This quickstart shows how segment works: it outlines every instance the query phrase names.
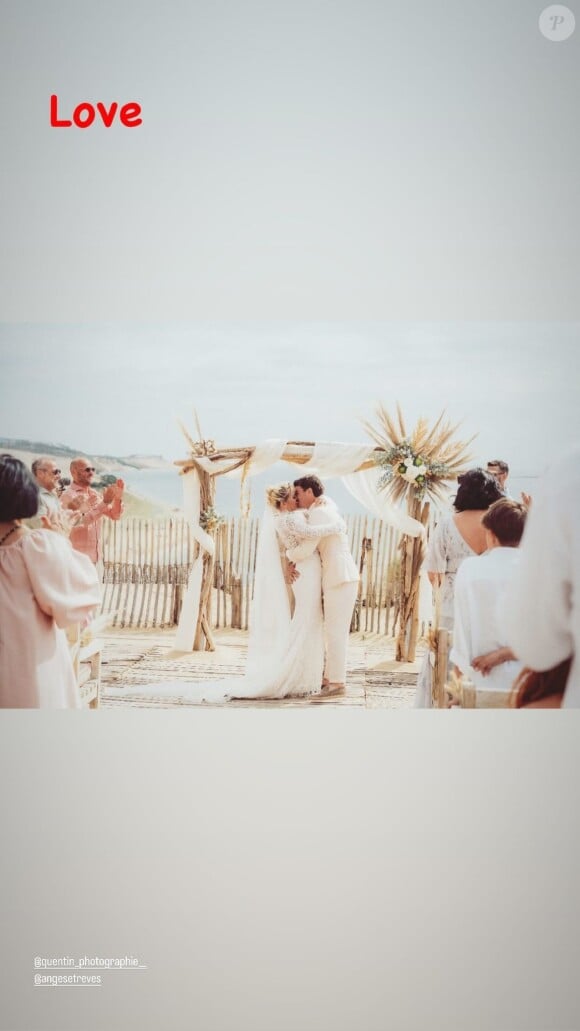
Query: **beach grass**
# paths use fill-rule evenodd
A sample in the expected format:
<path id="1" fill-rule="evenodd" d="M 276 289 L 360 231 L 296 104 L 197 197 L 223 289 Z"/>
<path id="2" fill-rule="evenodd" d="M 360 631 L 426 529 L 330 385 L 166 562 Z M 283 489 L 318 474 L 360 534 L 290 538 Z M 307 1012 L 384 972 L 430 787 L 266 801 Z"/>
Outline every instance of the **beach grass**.
<path id="1" fill-rule="evenodd" d="M 167 518 L 173 515 L 182 515 L 181 511 L 147 497 L 144 497 L 125 490 L 123 497 L 124 509 L 123 518 L 132 518 L 153 519 L 166 517 Z"/>

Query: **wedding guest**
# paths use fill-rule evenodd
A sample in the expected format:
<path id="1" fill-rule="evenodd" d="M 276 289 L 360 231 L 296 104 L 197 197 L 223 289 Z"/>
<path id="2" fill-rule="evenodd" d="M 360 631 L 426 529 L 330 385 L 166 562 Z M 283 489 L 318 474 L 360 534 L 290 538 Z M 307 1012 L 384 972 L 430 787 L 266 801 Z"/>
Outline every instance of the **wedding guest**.
<path id="1" fill-rule="evenodd" d="M 124 484 L 122 480 L 118 480 L 106 488 L 102 496 L 91 486 L 96 470 L 87 458 L 77 457 L 70 464 L 72 483 L 61 495 L 61 506 L 66 510 L 78 513 L 81 517 L 79 522 L 71 529 L 70 536 L 71 543 L 75 549 L 88 556 L 96 566 L 101 560 L 101 521 L 104 516 L 112 520 L 119 520 L 123 511 L 123 496 Z"/>
<path id="2" fill-rule="evenodd" d="M 509 691 L 521 669 L 521 664 L 507 644 L 498 609 L 500 601 L 513 577 L 518 561 L 518 548 L 524 529 L 527 510 L 524 505 L 507 498 L 494 502 L 482 517 L 487 549 L 483 555 L 466 558 L 459 568 L 455 582 L 453 643 L 450 658 L 458 674 L 466 674 L 473 683 L 488 690 Z"/>
<path id="3" fill-rule="evenodd" d="M 507 498 L 511 497 L 507 488 L 507 481 L 509 474 L 509 467 L 506 461 L 495 459 L 487 462 L 487 471 L 497 479 Z M 530 495 L 522 491 L 520 495 L 521 502 L 529 508 L 532 499 Z"/>
<path id="4" fill-rule="evenodd" d="M 552 669 L 542 672 L 535 671 L 528 668 L 523 669 L 514 686 L 513 706 L 517 708 L 561 708 L 571 665 L 571 659 L 567 659 Z"/>
<path id="5" fill-rule="evenodd" d="M 563 696 L 563 707 L 580 708 L 580 525 L 578 514 L 580 507 L 580 444 L 559 458 L 543 477 L 529 515 L 522 543 L 520 563 L 504 600 L 503 613 L 507 641 L 526 666 L 538 673 L 544 673 L 571 659 L 569 676 Z"/>
<path id="6" fill-rule="evenodd" d="M 435 589 L 439 628 L 452 630 L 454 615 L 454 587 L 457 571 L 464 559 L 482 554 L 486 547 L 485 530 L 480 520 L 491 504 L 505 496 L 495 477 L 481 468 L 476 468 L 458 476 L 458 489 L 453 504 L 454 512 L 442 514 L 431 536 L 424 563 L 430 583 Z M 414 707 L 430 706 L 431 685 L 430 658 L 427 652 L 420 670 Z"/>
<path id="7" fill-rule="evenodd" d="M 440 626 L 452 630 L 454 613 L 453 604 L 455 576 L 461 563 L 465 558 L 481 554 L 486 548 L 486 534 L 481 520 L 490 505 L 504 497 L 503 492 L 493 476 L 479 467 L 458 476 L 458 489 L 453 504 L 454 512 L 442 515 L 431 536 L 425 559 L 425 566 L 431 585 L 441 591 Z"/>
<path id="8" fill-rule="evenodd" d="M 507 489 L 506 485 L 509 474 L 509 466 L 505 461 L 497 459 L 488 461 L 487 466 L 487 472 L 495 477 L 503 490 L 507 493 Z"/>
<path id="9" fill-rule="evenodd" d="M 71 656 L 63 628 L 90 617 L 100 601 L 100 590 L 95 569 L 86 557 L 75 552 L 66 538 L 59 533 L 44 529 L 29 530 L 20 521 L 37 513 L 39 499 L 39 488 L 32 475 L 22 462 L 10 455 L 0 455 L 0 708 L 79 708 L 80 702 Z"/>
<path id="10" fill-rule="evenodd" d="M 39 488 L 39 501 L 38 516 L 60 517 L 61 507 L 57 491 L 61 470 L 52 458 L 41 456 L 33 461 L 31 467 L 33 475 Z"/>
<path id="11" fill-rule="evenodd" d="M 65 489 L 70 485 L 71 481 L 70 477 L 66 477 L 60 476 L 56 490 L 57 496 L 60 498 Z"/>

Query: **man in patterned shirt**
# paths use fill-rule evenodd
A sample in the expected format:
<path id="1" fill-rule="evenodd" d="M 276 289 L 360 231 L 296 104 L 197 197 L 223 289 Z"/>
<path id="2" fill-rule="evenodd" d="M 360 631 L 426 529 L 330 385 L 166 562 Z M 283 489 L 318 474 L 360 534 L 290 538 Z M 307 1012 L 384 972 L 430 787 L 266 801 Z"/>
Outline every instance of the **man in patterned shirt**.
<path id="1" fill-rule="evenodd" d="M 96 470 L 87 458 L 77 457 L 70 464 L 72 483 L 63 493 L 60 500 L 63 509 L 76 513 L 77 521 L 70 531 L 70 541 L 75 549 L 87 555 L 96 566 L 101 559 L 101 521 L 104 516 L 117 521 L 123 512 L 122 498 L 124 487 L 123 481 L 119 480 L 106 488 L 102 496 L 91 486 Z"/>

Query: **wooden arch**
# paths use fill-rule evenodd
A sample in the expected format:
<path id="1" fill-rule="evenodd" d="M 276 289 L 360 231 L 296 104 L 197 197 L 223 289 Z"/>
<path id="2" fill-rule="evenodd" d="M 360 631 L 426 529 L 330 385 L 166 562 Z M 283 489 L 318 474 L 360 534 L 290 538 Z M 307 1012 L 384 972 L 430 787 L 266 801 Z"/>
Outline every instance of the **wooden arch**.
<path id="1" fill-rule="evenodd" d="M 399 625 L 396 643 L 396 660 L 403 662 L 414 662 L 419 628 L 419 575 L 424 552 L 425 536 L 412 537 L 403 533 L 400 542 L 401 562 L 398 593 Z M 211 439 L 194 441 L 182 425 L 183 430 L 190 447 L 190 458 L 175 461 L 183 474 L 195 469 L 200 479 L 200 512 L 214 507 L 217 476 L 241 467 L 250 461 L 255 451 L 255 446 L 217 448 Z M 194 650 L 215 650 L 210 617 L 211 595 L 214 577 L 214 556 L 204 551 L 202 581 L 199 610 L 194 640 Z M 278 460 L 304 466 L 312 457 L 316 442 L 289 441 Z M 408 514 L 426 527 L 429 516 L 429 502 L 409 499 L 407 505 Z M 197 460 L 201 458 L 213 462 L 226 462 L 220 471 L 210 475 Z M 369 458 L 352 471 L 359 471 L 374 467 L 376 463 L 373 458 Z M 385 453 L 382 447 L 368 448 L 380 455 Z"/>

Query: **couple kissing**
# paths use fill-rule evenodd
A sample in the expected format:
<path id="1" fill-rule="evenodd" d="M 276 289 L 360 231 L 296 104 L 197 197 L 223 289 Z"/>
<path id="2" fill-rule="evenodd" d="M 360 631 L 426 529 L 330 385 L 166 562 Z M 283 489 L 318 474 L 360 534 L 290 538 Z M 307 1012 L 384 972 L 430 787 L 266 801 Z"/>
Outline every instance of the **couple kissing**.
<path id="1" fill-rule="evenodd" d="M 293 597 L 285 608 L 275 584 L 271 583 L 271 601 L 279 605 L 281 618 L 277 631 L 279 644 L 274 644 L 277 670 L 271 669 L 271 677 L 277 697 L 308 694 L 329 695 L 343 693 L 345 689 L 348 636 L 358 587 L 359 575 L 349 548 L 345 524 L 334 502 L 325 495 L 323 483 L 315 476 L 307 475 L 294 481 L 269 488 L 266 493 L 268 506 L 273 513 L 283 578 L 290 587 Z M 268 604 L 268 589 L 261 584 L 257 574 L 249 653 L 254 653 L 257 641 L 253 639 L 255 632 L 260 638 L 261 604 Z M 264 548 L 268 548 L 268 510 L 263 521 Z M 271 558 L 272 582 L 278 577 L 273 554 Z M 249 654 L 248 673 L 257 656 Z"/>

